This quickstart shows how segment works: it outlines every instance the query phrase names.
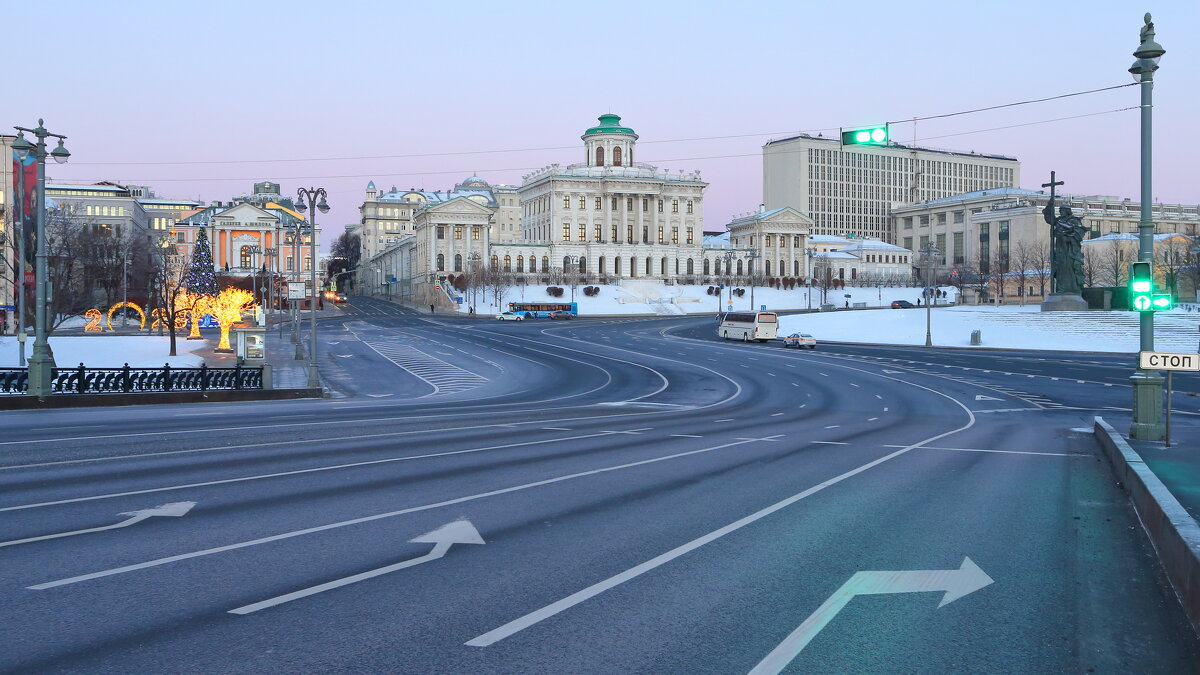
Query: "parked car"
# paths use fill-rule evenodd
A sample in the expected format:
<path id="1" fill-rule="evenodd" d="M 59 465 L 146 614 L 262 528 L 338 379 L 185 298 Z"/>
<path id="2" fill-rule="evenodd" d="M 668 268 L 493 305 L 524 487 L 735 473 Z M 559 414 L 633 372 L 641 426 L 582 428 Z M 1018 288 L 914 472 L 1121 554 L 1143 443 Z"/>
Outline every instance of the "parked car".
<path id="1" fill-rule="evenodd" d="M 523 321 L 526 317 L 522 314 L 509 311 L 496 315 L 496 320 L 507 321 Z"/>
<path id="2" fill-rule="evenodd" d="M 798 333 L 794 333 L 783 338 L 784 346 L 789 347 L 815 349 L 817 344 L 815 338 L 809 334 Z"/>
<path id="3" fill-rule="evenodd" d="M 574 318 L 574 315 L 569 312 L 565 311 L 557 310 L 558 311 L 553 311 L 548 314 L 548 318 L 552 320 L 569 320 Z"/>
<path id="4" fill-rule="evenodd" d="M 904 300 L 896 300 L 891 303 L 891 308 L 912 308 L 915 306 L 911 302 Z"/>
<path id="5" fill-rule="evenodd" d="M 346 294 L 341 292 L 335 293 L 334 299 L 335 303 L 342 303 L 347 302 L 348 298 Z"/>

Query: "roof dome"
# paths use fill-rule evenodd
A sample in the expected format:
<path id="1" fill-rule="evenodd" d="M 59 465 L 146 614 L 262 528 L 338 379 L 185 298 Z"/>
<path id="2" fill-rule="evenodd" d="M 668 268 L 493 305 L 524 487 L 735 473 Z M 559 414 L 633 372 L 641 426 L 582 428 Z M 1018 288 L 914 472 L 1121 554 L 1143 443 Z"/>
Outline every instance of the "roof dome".
<path id="1" fill-rule="evenodd" d="M 369 181 L 367 188 L 369 190 L 375 190 L 376 186 L 373 181 Z"/>
<path id="2" fill-rule="evenodd" d="M 620 126 L 620 116 L 611 113 L 607 113 L 598 117 L 600 124 L 585 131 L 584 137 L 594 134 L 607 133 L 611 133 L 631 135 L 637 138 L 637 134 L 631 128 Z"/>
<path id="3" fill-rule="evenodd" d="M 474 175 L 466 179 L 462 184 L 463 187 L 477 187 L 484 188 L 489 187 L 489 183 L 484 178 Z"/>

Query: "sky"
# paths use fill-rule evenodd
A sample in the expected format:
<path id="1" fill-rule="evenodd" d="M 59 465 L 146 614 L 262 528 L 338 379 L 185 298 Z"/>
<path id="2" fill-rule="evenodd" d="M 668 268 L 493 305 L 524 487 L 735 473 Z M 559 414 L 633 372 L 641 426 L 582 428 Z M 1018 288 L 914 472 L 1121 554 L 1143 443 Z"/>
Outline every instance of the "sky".
<path id="1" fill-rule="evenodd" d="M 475 172 L 493 183 L 520 184 L 523 175 L 548 164 L 583 161 L 581 134 L 603 113 L 614 112 L 640 135 L 638 160 L 672 169 L 700 169 L 706 182 L 705 230 L 721 230 L 732 216 L 756 209 L 762 198 L 762 144 L 772 138 L 911 119 L 1126 84 L 1145 10 L 1153 11 L 1158 40 L 1167 51 L 1154 81 L 1155 199 L 1172 203 L 1200 203 L 1195 162 L 1200 85 L 1200 1 L 1161 0 L 1143 5 L 1105 0 L 934 2 L 623 2 L 289 2 L 212 0 L 204 3 L 44 1 L 5 4 L 5 24 L 30 27 L 30 47 L 5 50 L 8 71 L 27 86 L 6 88 L 0 128 L 38 123 L 67 136 L 71 162 L 48 170 L 52 181 L 112 181 L 150 186 L 159 196 L 221 201 L 249 192 L 255 180 L 279 181 L 286 195 L 301 187 L 325 187 L 332 211 L 318 220 L 327 242 L 357 220 L 368 180 L 381 187 L 446 189 Z M 1022 161 L 1022 187 L 1038 189 L 1054 169 L 1068 193 L 1139 198 L 1139 87 L 1128 88 L 891 127 L 893 139 L 931 147 L 1012 155 Z"/>

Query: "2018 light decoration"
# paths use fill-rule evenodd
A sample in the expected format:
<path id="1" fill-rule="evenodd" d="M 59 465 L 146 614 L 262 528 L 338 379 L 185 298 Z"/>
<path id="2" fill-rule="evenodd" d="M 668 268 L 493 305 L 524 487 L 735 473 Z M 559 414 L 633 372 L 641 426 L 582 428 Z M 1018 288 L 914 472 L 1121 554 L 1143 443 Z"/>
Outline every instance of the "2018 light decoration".
<path id="1" fill-rule="evenodd" d="M 87 321 L 84 327 L 84 332 L 101 332 L 103 329 L 102 323 L 103 316 L 99 310 L 93 308 L 86 311 L 84 317 Z"/>
<path id="2" fill-rule="evenodd" d="M 140 306 L 132 302 L 121 302 L 115 304 L 109 309 L 106 320 L 107 326 L 110 331 L 114 330 L 111 319 L 114 313 L 119 309 L 123 307 L 133 308 L 139 314 L 140 318 L 139 330 L 145 328 L 146 319 L 146 315 Z"/>

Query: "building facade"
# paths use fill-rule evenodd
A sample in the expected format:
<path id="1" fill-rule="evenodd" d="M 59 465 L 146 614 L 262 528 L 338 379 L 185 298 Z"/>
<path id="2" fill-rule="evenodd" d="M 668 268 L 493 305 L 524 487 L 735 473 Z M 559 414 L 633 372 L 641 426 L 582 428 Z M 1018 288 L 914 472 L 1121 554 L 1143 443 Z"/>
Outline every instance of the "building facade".
<path id="1" fill-rule="evenodd" d="M 802 134 L 797 136 L 770 141 L 763 146 L 764 203 L 767 210 L 790 206 L 809 215 L 813 219 L 812 233 L 826 235 L 857 235 L 899 244 L 890 214 L 897 207 L 971 191 L 1020 185 L 1020 163 L 1014 158 L 997 155 L 946 151 L 892 144 L 884 146 L 853 145 L 844 147 L 838 139 Z"/>

